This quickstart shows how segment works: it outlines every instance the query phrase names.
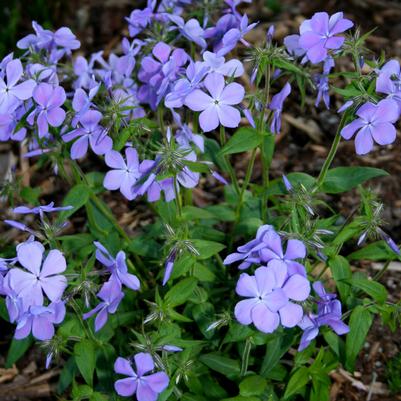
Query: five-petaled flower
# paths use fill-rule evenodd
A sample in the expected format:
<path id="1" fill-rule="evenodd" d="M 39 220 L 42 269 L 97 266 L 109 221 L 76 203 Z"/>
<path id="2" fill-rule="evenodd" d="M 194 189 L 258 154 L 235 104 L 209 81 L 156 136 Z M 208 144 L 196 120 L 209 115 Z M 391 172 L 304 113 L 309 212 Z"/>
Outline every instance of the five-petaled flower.
<path id="1" fill-rule="evenodd" d="M 67 285 L 66 277 L 60 274 L 66 270 L 66 261 L 62 253 L 56 249 L 51 250 L 43 262 L 43 255 L 45 250 L 42 244 L 36 241 L 28 241 L 17 246 L 17 256 L 19 264 L 26 269 L 14 268 L 10 270 L 10 282 L 13 288 L 16 292 L 23 300 L 24 305 L 28 306 L 33 305 L 43 305 L 44 300 L 43 291 L 51 301 L 56 302 L 60 300 Z"/>
<path id="2" fill-rule="evenodd" d="M 149 353 L 138 353 L 132 358 L 135 363 L 135 370 L 130 361 L 122 357 L 118 357 L 114 365 L 114 369 L 116 373 L 127 376 L 129 377 L 115 381 L 115 390 L 120 396 L 129 397 L 136 393 L 138 401 L 156 401 L 160 393 L 166 389 L 169 383 L 169 379 L 166 373 L 161 371 L 151 374 L 146 374 L 154 370 L 155 366 L 152 357 Z"/>
<path id="3" fill-rule="evenodd" d="M 323 61 L 327 56 L 329 50 L 338 50 L 343 44 L 346 38 L 337 35 L 349 29 L 354 25 L 353 22 L 347 19 L 343 18 L 343 13 L 339 12 L 330 16 L 325 12 L 319 12 L 314 14 L 312 18 L 303 22 L 300 27 L 300 32 L 299 45 L 306 50 L 306 54 L 309 60 L 314 64 Z"/>
<path id="4" fill-rule="evenodd" d="M 397 120 L 399 116 L 398 106 L 395 100 L 389 99 L 384 99 L 376 104 L 369 102 L 363 104 L 356 112 L 357 118 L 341 130 L 341 135 L 344 139 L 348 140 L 357 132 L 355 139 L 355 148 L 357 154 L 362 155 L 369 153 L 373 148 L 374 142 L 380 145 L 387 145 L 393 143 L 396 138 L 396 130 L 394 124 Z"/>
<path id="5" fill-rule="evenodd" d="M 216 73 L 211 73 L 204 79 L 204 84 L 210 95 L 207 94 L 200 89 L 196 89 L 187 96 L 184 103 L 192 110 L 201 112 L 199 116 L 199 122 L 202 129 L 205 132 L 211 131 L 217 128 L 219 124 L 230 128 L 234 128 L 238 126 L 241 118 L 239 110 L 232 106 L 238 104 L 244 99 L 244 89 L 240 84 L 236 83 L 225 84 L 223 75 Z"/>
<path id="6" fill-rule="evenodd" d="M 234 313 L 236 318 L 241 324 L 246 325 L 253 323 L 257 329 L 265 333 L 272 333 L 277 329 L 280 323 L 285 327 L 294 327 L 300 322 L 303 316 L 303 310 L 302 306 L 291 301 L 299 302 L 306 300 L 310 292 L 310 285 L 308 280 L 304 276 L 297 274 L 289 275 L 285 265 L 274 265 L 270 267 L 260 267 L 255 271 L 255 275 L 251 276 L 246 273 L 242 273 L 235 288 L 238 295 L 249 298 L 239 302 L 235 307 Z"/>

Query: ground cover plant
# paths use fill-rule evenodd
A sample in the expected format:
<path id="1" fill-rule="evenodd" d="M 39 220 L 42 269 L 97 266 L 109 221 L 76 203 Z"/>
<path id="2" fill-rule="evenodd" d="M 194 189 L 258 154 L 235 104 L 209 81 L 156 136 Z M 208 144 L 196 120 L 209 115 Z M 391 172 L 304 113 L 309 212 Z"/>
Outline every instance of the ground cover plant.
<path id="1" fill-rule="evenodd" d="M 364 45 L 369 33 L 363 33 L 341 13 L 317 13 L 279 44 L 274 39 L 274 25 L 267 30 L 262 47 L 247 42 L 247 34 L 258 25 L 239 11 L 240 1 L 211 2 L 194 9 L 190 0 L 152 2 L 126 17 L 130 35 L 113 54 L 79 55 L 80 42 L 67 26 L 51 32 L 33 21 L 33 33 L 17 41 L 18 52 L 5 56 L 0 65 L 0 141 L 13 141 L 39 171 L 51 171 L 67 188 L 65 195 L 46 204 L 39 189 L 24 186 L 19 175 L 3 183 L 2 200 L 12 209 L 13 217 L 3 222 L 22 232 L 23 242 L 3 245 L 0 267 L 1 317 L 16 326 L 6 362 L 11 366 L 36 342 L 43 351 L 43 362 L 47 367 L 62 366 L 57 392 L 65 399 L 80 400 L 134 399 L 146 400 L 329 400 L 330 373 L 341 365 L 351 373 L 375 315 L 394 330 L 398 329 L 400 304 L 387 301 L 387 291 L 379 281 L 390 261 L 399 258 L 399 249 L 386 231 L 380 200 L 369 188 L 368 181 L 388 174 L 383 169 L 353 166 L 331 167 L 341 140 L 354 141 L 356 155 L 366 155 L 376 146 L 386 146 L 396 141 L 396 125 L 400 115 L 400 66 L 398 61 L 375 57 Z M 341 119 L 329 153 L 318 176 L 288 171 L 280 180 L 270 180 L 269 171 L 287 97 L 294 96 L 302 106 L 308 98 L 316 96 L 316 106 L 330 108 L 330 90 L 342 96 Z M 145 204 L 150 218 L 135 236 L 129 236 L 108 205 L 107 196 L 129 204 L 132 209 Z M 327 203 L 325 195 L 346 192 L 358 187 L 361 205 L 348 216 L 340 216 L 335 204 Z M 198 185 L 210 185 L 221 194 L 219 203 L 200 208 L 193 205 L 192 196 Z M 384 267 L 373 280 L 362 272 L 352 272 L 350 263 L 362 259 L 385 260 Z M 250 156 L 244 180 L 239 180 L 232 159 L 249 151 Z M 253 166 L 258 159 L 263 167 L 262 181 L 252 182 Z M 343 57 L 353 59 L 354 69 L 345 71 L 336 67 Z M 83 223 L 77 228 L 68 222 L 81 215 Z M 347 253 L 350 245 L 360 249 Z"/>

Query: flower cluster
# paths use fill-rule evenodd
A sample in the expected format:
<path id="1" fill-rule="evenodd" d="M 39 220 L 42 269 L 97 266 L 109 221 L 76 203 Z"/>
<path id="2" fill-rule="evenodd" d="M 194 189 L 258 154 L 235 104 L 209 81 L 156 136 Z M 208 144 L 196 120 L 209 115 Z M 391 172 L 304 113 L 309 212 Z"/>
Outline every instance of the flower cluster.
<path id="1" fill-rule="evenodd" d="M 306 257 L 306 247 L 302 242 L 296 239 L 288 239 L 284 253 L 281 235 L 276 232 L 272 226 L 264 225 L 259 228 L 255 239 L 238 248 L 236 253 L 228 255 L 224 261 L 226 265 L 242 260 L 239 269 L 247 269 L 253 264 L 261 266 L 255 270 L 254 275 L 242 273 L 237 283 L 236 290 L 237 294 L 248 299 L 240 301 L 235 307 L 234 313 L 237 320 L 244 325 L 254 324 L 257 329 L 265 333 L 273 333 L 280 325 L 289 328 L 299 325 L 305 332 L 301 341 L 300 349 L 305 348 L 318 333 L 320 325 L 329 325 L 338 335 L 348 332 L 347 327 L 341 320 L 341 304 L 333 294 L 326 294 L 321 283 L 317 282 L 312 286 L 320 297 L 317 315 L 304 313 L 303 303 L 307 300 L 310 294 L 310 285 L 304 265 L 297 261 Z"/>
<path id="2" fill-rule="evenodd" d="M 54 325 L 61 323 L 64 319 L 66 310 L 62 297 L 67 285 L 66 277 L 62 273 L 67 269 L 65 257 L 58 249 L 51 249 L 45 257 L 45 248 L 41 243 L 31 238 L 26 242 L 19 244 L 16 249 L 17 254 L 15 258 L 4 263 L 6 268 L 2 272 L 0 284 L 0 293 L 6 297 L 6 304 L 9 315 L 10 322 L 17 324 L 14 338 L 19 339 L 27 337 L 30 333 L 39 340 L 50 340 L 54 334 Z"/>

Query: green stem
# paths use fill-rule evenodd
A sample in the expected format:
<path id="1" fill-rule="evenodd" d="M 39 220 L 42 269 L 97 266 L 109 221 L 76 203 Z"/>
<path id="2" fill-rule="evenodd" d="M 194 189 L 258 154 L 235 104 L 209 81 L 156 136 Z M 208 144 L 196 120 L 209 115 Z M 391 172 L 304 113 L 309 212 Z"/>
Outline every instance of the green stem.
<path id="1" fill-rule="evenodd" d="M 244 377 L 246 373 L 248 368 L 249 362 L 250 353 L 252 345 L 250 338 L 247 338 L 245 344 L 242 356 L 242 360 L 241 367 L 240 376 Z"/>
<path id="2" fill-rule="evenodd" d="M 336 133 L 335 137 L 328 155 L 323 165 L 317 180 L 315 191 L 317 191 L 323 183 L 326 177 L 328 171 L 330 167 L 337 152 L 341 139 L 341 131 L 345 124 L 346 119 L 345 117 L 347 113 L 344 113 L 342 117 Z"/>
<path id="3" fill-rule="evenodd" d="M 174 176 L 174 183 L 173 181 L 174 186 L 174 190 L 176 203 L 177 207 L 178 215 L 180 218 L 181 221 L 182 215 L 182 203 L 181 194 L 178 189 L 178 183 L 177 176 Z"/>
<path id="4" fill-rule="evenodd" d="M 238 223 L 239 218 L 243 205 L 244 195 L 247 188 L 250 182 L 250 181 L 252 174 L 257 152 L 257 148 L 254 148 L 252 152 L 250 160 L 247 169 L 245 178 L 243 184 L 241 188 L 238 205 L 236 211 L 236 219 Z"/>
<path id="5" fill-rule="evenodd" d="M 117 232 L 121 235 L 121 237 L 129 243 L 131 239 L 125 231 L 119 224 L 117 220 L 107 207 L 103 201 L 99 198 L 98 198 L 96 194 L 92 192 L 90 196 L 90 199 L 112 224 Z M 85 175 L 76 161 L 72 161 L 72 164 L 74 175 L 79 177 L 80 182 L 85 182 L 88 186 L 88 183 Z M 133 254 L 136 263 L 145 271 L 145 266 L 137 254 Z M 134 266 L 131 267 L 135 270 Z"/>
<path id="6" fill-rule="evenodd" d="M 265 141 L 265 137 L 263 137 L 260 146 L 262 166 L 262 185 L 263 189 L 262 196 L 261 215 L 262 221 L 266 221 L 267 215 L 267 203 L 268 199 L 267 194 L 267 190 L 269 183 L 269 171 L 270 163 L 266 156 Z M 270 86 L 271 70 L 269 65 L 265 73 L 265 96 L 263 104 L 263 110 L 261 118 L 259 124 L 259 132 L 262 136 L 264 134 L 265 126 L 265 115 L 269 101 L 270 93 Z"/>
<path id="7" fill-rule="evenodd" d="M 224 158 L 227 164 L 229 171 L 228 171 L 230 178 L 231 181 L 234 186 L 235 191 L 239 196 L 240 192 L 238 181 L 233 168 L 229 160 L 229 159 L 228 155 L 224 155 Z M 225 138 L 225 128 L 224 126 L 220 125 L 220 145 L 222 149 L 226 141 Z"/>

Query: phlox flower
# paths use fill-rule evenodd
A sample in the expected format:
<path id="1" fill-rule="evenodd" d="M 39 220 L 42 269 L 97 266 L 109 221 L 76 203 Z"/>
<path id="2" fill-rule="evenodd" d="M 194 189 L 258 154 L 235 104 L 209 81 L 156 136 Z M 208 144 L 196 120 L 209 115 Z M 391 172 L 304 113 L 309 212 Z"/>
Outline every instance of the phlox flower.
<path id="1" fill-rule="evenodd" d="M 341 135 L 344 139 L 348 140 L 357 132 L 355 139 L 355 147 L 357 155 L 363 155 L 369 153 L 373 148 L 374 141 L 380 145 L 387 145 L 393 143 L 396 138 L 396 130 L 394 124 L 397 120 L 399 116 L 398 106 L 395 100 L 389 99 L 384 99 L 376 104 L 369 102 L 363 104 L 355 113 L 359 117 L 347 125 L 341 131 Z"/>
<path id="2" fill-rule="evenodd" d="M 22 339 L 28 336 L 32 332 L 33 337 L 41 341 L 50 340 L 54 335 L 55 330 L 53 325 L 61 323 L 64 319 L 66 311 L 64 302 L 53 302 L 47 306 L 30 306 L 27 312 L 26 312 L 19 318 L 14 337 L 17 339 Z"/>
<path id="3" fill-rule="evenodd" d="M 21 101 L 31 98 L 34 89 L 36 85 L 35 81 L 31 79 L 18 83 L 20 81 L 23 74 L 23 69 L 21 61 L 19 59 L 15 59 L 8 62 L 5 69 L 6 73 L 4 78 L 8 78 L 6 80 L 0 77 L 0 114 L 5 114 L 14 111 L 19 105 Z"/>
<path id="4" fill-rule="evenodd" d="M 71 159 L 78 159 L 86 155 L 89 145 L 95 154 L 102 155 L 111 150 L 112 146 L 112 140 L 106 133 L 104 128 L 99 123 L 103 116 L 98 110 L 88 110 L 79 120 L 81 126 L 68 133 L 64 134 L 62 138 L 65 142 L 69 142 L 77 138 L 78 138 L 73 144 L 71 148 Z"/>
<path id="5" fill-rule="evenodd" d="M 46 83 L 41 83 L 36 86 L 33 92 L 33 97 L 38 106 L 30 114 L 27 119 L 32 126 L 36 115 L 37 119 L 38 131 L 40 138 L 47 136 L 49 130 L 49 126 L 58 127 L 63 123 L 66 113 L 61 107 L 64 103 L 66 99 L 66 95 L 63 87 L 59 86 L 54 87 L 50 84 Z"/>
<path id="6" fill-rule="evenodd" d="M 327 57 L 329 50 L 338 50 L 343 44 L 346 38 L 337 35 L 349 29 L 354 25 L 353 22 L 347 19 L 343 18 L 343 13 L 339 12 L 330 16 L 325 12 L 318 12 L 313 15 L 312 18 L 303 22 L 300 27 L 300 32 L 299 45 L 304 49 L 309 60 L 314 64 L 321 62 Z"/>
<path id="7" fill-rule="evenodd" d="M 285 252 L 284 251 L 281 237 L 276 232 L 272 226 L 268 225 L 264 225 L 258 228 L 256 238 L 250 241 L 246 244 L 237 248 L 237 252 L 232 253 L 225 258 L 223 263 L 228 265 L 238 261 L 242 261 L 238 268 L 242 270 L 249 268 L 253 264 L 266 264 L 269 266 L 282 266 L 283 269 L 288 270 L 289 274 L 298 274 L 306 277 L 305 267 L 295 260 L 305 258 L 306 254 L 306 247 L 301 241 L 294 239 L 288 239 Z"/>
<path id="8" fill-rule="evenodd" d="M 237 83 L 232 83 L 225 85 L 224 79 L 223 75 L 216 73 L 210 73 L 205 79 L 204 84 L 209 93 L 207 94 L 198 88 L 192 92 L 186 97 L 185 102 L 186 106 L 195 111 L 201 111 L 199 118 L 200 126 L 204 132 L 212 131 L 217 128 L 220 124 L 226 127 L 233 128 L 238 126 L 241 118 L 239 110 L 232 106 L 238 104 L 243 100 L 245 92 L 243 87 Z"/>
<path id="9" fill-rule="evenodd" d="M 200 46 L 203 49 L 205 49 L 207 45 L 204 36 L 204 31 L 200 25 L 199 21 L 193 18 L 185 22 L 183 18 L 177 15 L 168 14 L 168 18 L 178 27 L 179 31 L 184 37 Z"/>
<path id="10" fill-rule="evenodd" d="M 146 161 L 140 163 L 136 149 L 129 147 L 125 148 L 126 162 L 119 152 L 112 150 L 106 154 L 105 159 L 106 165 L 113 169 L 106 173 L 103 184 L 106 189 L 111 190 L 120 190 L 124 197 L 130 200 L 134 199 L 135 195 L 133 191 L 134 186 L 148 166 Z"/>
<path id="11" fill-rule="evenodd" d="M 91 317 L 96 314 L 95 323 L 95 332 L 99 331 L 107 322 L 108 318 L 108 314 L 113 314 L 116 312 L 119 305 L 124 295 L 121 289 L 121 285 L 119 281 L 114 279 L 111 279 L 105 283 L 104 283 L 97 295 L 102 301 L 95 308 L 88 312 L 83 315 L 83 319 L 85 320 Z"/>
<path id="12" fill-rule="evenodd" d="M 233 78 L 239 77 L 244 74 L 244 69 L 243 65 L 240 61 L 236 59 L 232 59 L 226 62 L 224 57 L 208 51 L 203 52 L 203 58 L 204 60 L 203 65 L 209 68 L 209 72 L 215 72 L 223 75 L 229 77 L 235 77 Z"/>
<path id="13" fill-rule="evenodd" d="M 42 244 L 36 241 L 28 241 L 17 246 L 17 256 L 19 264 L 24 267 L 25 271 L 19 268 L 12 268 L 9 273 L 10 277 L 10 284 L 13 289 L 23 300 L 24 306 L 31 305 L 43 305 L 44 298 L 43 293 L 53 302 L 59 301 L 67 285 L 66 277 L 60 274 L 66 270 L 66 261 L 62 253 L 56 249 L 51 250 L 43 262 L 43 255 L 45 250 Z"/>
<path id="14" fill-rule="evenodd" d="M 291 92 L 291 86 L 289 82 L 287 82 L 282 89 L 282 90 L 273 96 L 268 108 L 273 111 L 273 116 L 272 121 L 270 127 L 271 132 L 276 134 L 280 132 L 281 128 L 281 116 L 284 102 Z"/>
<path id="15" fill-rule="evenodd" d="M 305 277 L 298 274 L 289 275 L 286 267 L 274 265 L 270 267 L 260 267 L 255 271 L 255 275 L 251 276 L 246 273 L 241 274 L 236 287 L 236 291 L 238 295 L 249 298 L 239 302 L 235 307 L 234 313 L 236 318 L 241 324 L 246 325 L 253 323 L 257 329 L 265 333 L 272 333 L 277 329 L 280 323 L 285 327 L 294 327 L 300 322 L 303 316 L 303 311 L 302 306 L 290 301 L 303 301 L 309 296 L 310 290 L 310 286 L 309 282 Z"/>
<path id="16" fill-rule="evenodd" d="M 299 325 L 304 331 L 303 335 L 302 335 L 298 351 L 301 351 L 307 347 L 313 339 L 317 337 L 320 327 L 325 325 L 328 326 L 334 330 L 336 334 L 341 335 L 345 334 L 349 332 L 349 327 L 341 320 L 342 312 L 341 302 L 337 300 L 335 294 L 327 294 L 321 282 L 315 282 L 312 287 L 319 298 L 317 301 L 318 309 L 317 314 L 310 313 L 309 315 L 305 315 Z"/>
<path id="17" fill-rule="evenodd" d="M 121 284 L 133 290 L 139 290 L 140 286 L 140 283 L 137 277 L 133 274 L 128 273 L 128 270 L 126 262 L 126 255 L 124 251 L 119 251 L 114 259 L 111 255 L 107 250 L 102 244 L 98 242 L 93 242 L 96 247 L 96 259 L 106 267 L 110 271 L 112 280 L 117 280 Z"/>
<path id="18" fill-rule="evenodd" d="M 166 389 L 169 383 L 169 379 L 166 373 L 162 371 L 150 374 L 148 373 L 154 370 L 155 366 L 151 355 L 147 353 L 138 353 L 133 358 L 132 363 L 131 361 L 121 357 L 117 358 L 114 365 L 115 372 L 128 377 L 116 381 L 114 386 L 118 395 L 126 397 L 131 397 L 136 393 L 137 401 L 156 401 L 160 393 Z M 135 367 L 131 366 L 134 362 Z"/>

